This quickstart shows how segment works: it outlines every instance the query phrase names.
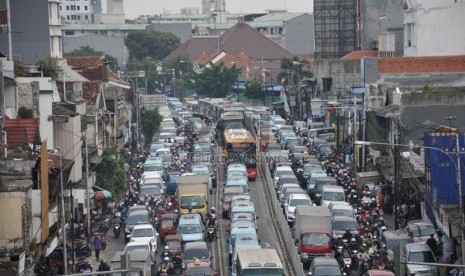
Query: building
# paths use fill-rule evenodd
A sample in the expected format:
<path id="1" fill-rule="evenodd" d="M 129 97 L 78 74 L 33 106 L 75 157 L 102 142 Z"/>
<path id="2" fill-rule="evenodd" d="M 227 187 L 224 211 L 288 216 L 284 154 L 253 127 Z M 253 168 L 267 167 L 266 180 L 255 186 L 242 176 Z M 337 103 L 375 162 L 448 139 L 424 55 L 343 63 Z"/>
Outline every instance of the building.
<path id="1" fill-rule="evenodd" d="M 101 22 L 97 22 L 95 23 L 114 24 L 121 24 L 125 23 L 125 18 L 123 0 L 107 0 L 106 3 L 106 13 L 102 14 L 101 15 Z"/>
<path id="2" fill-rule="evenodd" d="M 463 16 L 465 9 L 465 1 L 460 1 L 405 0 L 403 6 L 404 42 L 404 52 L 405 56 L 426 56 L 465 55 L 465 33 L 462 28 L 465 24 L 465 17 Z"/>
<path id="3" fill-rule="evenodd" d="M 13 59 L 29 64 L 35 64 L 38 60 L 46 58 L 62 58 L 63 49 L 62 48 L 62 33 L 61 28 L 62 24 L 59 11 L 60 1 L 56 0 L 39 0 L 35 1 L 21 0 L 10 1 L 11 26 L 12 50 Z M 8 52 L 8 32 L 0 33 L 0 52 L 6 55 Z M 6 0 L 0 1 L 0 10 L 6 9 Z"/>
<path id="4" fill-rule="evenodd" d="M 60 15 L 65 19 L 65 23 L 73 23 L 71 24 L 80 23 L 92 23 L 93 17 L 93 12 L 94 14 L 93 8 L 94 4 L 91 3 L 99 2 L 101 1 L 89 1 L 68 0 L 64 1 L 61 1 L 60 6 Z"/>
<path id="5" fill-rule="evenodd" d="M 180 10 L 180 13 L 183 15 L 196 15 L 200 14 L 200 11 L 198 7 L 185 7 Z"/>
<path id="6" fill-rule="evenodd" d="M 334 59 L 342 57 L 351 52 L 360 49 L 360 45 L 356 45 L 356 18 L 360 16 L 360 6 L 355 5 L 357 0 L 314 0 L 314 6 L 313 10 L 314 16 L 315 44 L 315 59 Z"/>

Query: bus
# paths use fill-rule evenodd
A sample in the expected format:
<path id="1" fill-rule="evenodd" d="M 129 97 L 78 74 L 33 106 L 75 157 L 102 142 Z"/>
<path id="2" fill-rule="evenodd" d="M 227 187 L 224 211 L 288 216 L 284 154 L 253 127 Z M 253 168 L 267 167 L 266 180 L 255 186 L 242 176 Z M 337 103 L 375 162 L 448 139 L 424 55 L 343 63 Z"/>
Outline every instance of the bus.
<path id="1" fill-rule="evenodd" d="M 237 250 L 237 255 L 236 262 L 233 264 L 237 273 L 236 276 L 253 276 L 257 275 L 278 276 L 284 276 L 284 271 L 282 263 L 275 249 L 265 248 L 242 248 Z"/>
<path id="2" fill-rule="evenodd" d="M 224 146 L 223 144 L 224 151 L 224 155 L 226 159 L 228 164 L 237 163 L 245 164 L 247 171 L 247 175 L 249 180 L 255 180 L 257 175 L 257 163 L 256 165 L 258 151 L 255 140 L 249 131 L 243 128 L 241 129 L 230 129 L 224 130 Z"/>
<path id="3" fill-rule="evenodd" d="M 227 130 L 232 129 L 244 129 L 243 119 L 244 119 L 243 113 L 235 112 L 227 112 L 222 114 L 216 126 L 216 137 L 220 144 L 224 148 L 226 144 L 225 143 L 225 138 L 224 134 Z"/>

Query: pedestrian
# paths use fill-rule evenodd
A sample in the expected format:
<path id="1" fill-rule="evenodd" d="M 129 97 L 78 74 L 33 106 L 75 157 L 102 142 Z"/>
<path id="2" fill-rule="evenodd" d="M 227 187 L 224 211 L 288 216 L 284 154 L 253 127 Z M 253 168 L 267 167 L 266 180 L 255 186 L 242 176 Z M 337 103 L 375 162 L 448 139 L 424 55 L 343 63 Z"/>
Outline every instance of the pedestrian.
<path id="1" fill-rule="evenodd" d="M 93 242 L 94 249 L 95 251 L 95 255 L 98 262 L 99 260 L 100 252 L 102 249 L 102 241 L 98 235 L 95 235 Z"/>
<path id="2" fill-rule="evenodd" d="M 433 234 L 431 234 L 429 239 L 426 242 L 435 256 L 439 255 L 438 254 L 438 249 L 436 239 L 435 239 Z"/>

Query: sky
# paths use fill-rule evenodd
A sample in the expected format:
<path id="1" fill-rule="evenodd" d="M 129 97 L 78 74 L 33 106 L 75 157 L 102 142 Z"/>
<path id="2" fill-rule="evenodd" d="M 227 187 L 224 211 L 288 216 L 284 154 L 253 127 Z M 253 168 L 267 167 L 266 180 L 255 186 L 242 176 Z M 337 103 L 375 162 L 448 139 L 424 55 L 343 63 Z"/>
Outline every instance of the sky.
<path id="1" fill-rule="evenodd" d="M 313 10 L 313 1 L 309 0 L 225 0 L 226 10 L 233 13 L 261 13 L 265 12 L 265 9 L 281 9 L 285 8 L 290 12 L 309 12 Z M 124 0 L 124 7 L 127 20 L 128 19 L 133 19 L 140 15 L 148 15 L 164 13 L 172 13 L 177 14 L 181 8 L 190 7 L 198 7 L 201 11 L 201 0 Z"/>

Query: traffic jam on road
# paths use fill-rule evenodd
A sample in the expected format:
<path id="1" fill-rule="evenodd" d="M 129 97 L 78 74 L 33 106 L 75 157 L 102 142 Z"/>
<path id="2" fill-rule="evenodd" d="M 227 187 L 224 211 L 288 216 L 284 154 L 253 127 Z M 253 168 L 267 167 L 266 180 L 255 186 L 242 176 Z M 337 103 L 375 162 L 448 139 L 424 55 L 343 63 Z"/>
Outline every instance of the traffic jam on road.
<path id="1" fill-rule="evenodd" d="M 404 221 L 409 232 L 393 231 L 385 219 L 383 210 L 392 209 L 378 175 L 373 172 L 356 174 L 350 148 L 345 146 L 335 152 L 336 138 L 335 129 L 318 122 L 293 121 L 271 113 L 267 107 L 250 106 L 221 99 L 198 100 L 195 104 L 183 105 L 175 98 L 168 98 L 168 106 L 158 109 L 163 118 L 158 132 L 143 154 L 125 156 L 133 166 L 128 169 L 128 190 L 114 209 L 92 217 L 91 232 L 108 247 L 114 242 L 113 252 L 105 252 L 106 260 L 101 259 L 98 271 L 120 270 L 126 268 L 138 275 L 299 275 L 298 271 L 304 271 L 310 275 L 394 275 L 394 246 L 401 246 L 404 259 L 420 262 L 434 262 L 438 252 L 434 252 L 427 240 L 431 233 L 435 234 L 435 227 L 423 221 Z M 288 247 L 282 241 L 282 233 L 276 225 L 279 213 L 271 212 L 271 201 L 266 191 L 274 191 L 299 258 L 293 261 Z M 77 226 L 74 233 L 75 255 L 89 258 L 94 247 L 79 239 L 87 230 L 85 225 Z M 75 263 L 75 272 L 84 273 L 93 271 L 92 262 L 83 258 Z M 436 267 L 404 265 L 410 275 L 426 271 L 435 276 Z M 129 254 L 131 260 L 125 267 L 123 258 Z"/>

